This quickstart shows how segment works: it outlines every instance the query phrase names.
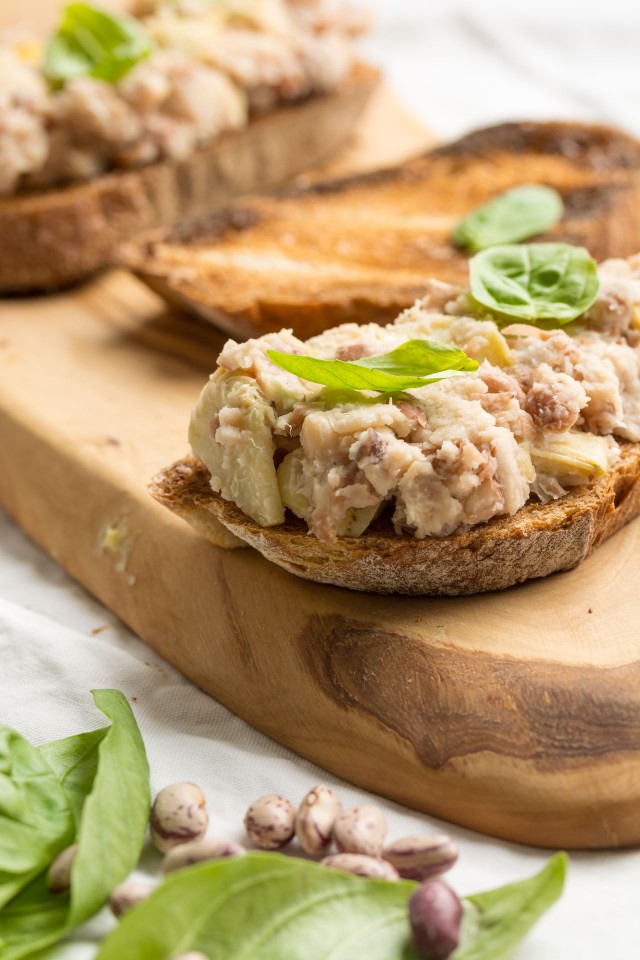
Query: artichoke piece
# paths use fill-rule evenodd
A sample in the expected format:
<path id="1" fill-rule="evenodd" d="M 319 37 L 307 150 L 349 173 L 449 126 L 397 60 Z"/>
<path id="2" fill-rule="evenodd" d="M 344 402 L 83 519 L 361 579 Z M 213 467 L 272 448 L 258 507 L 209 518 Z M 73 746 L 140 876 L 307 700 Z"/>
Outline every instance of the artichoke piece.
<path id="1" fill-rule="evenodd" d="M 284 458 L 277 471 L 277 477 L 282 503 L 298 517 L 306 520 L 312 512 L 312 506 L 303 491 L 305 483 L 303 472 L 304 453 L 302 448 L 298 448 Z M 385 502 L 368 507 L 349 509 L 345 516 L 336 529 L 337 535 L 341 537 L 357 537 L 364 533 L 373 520 L 380 514 Z"/>
<path id="2" fill-rule="evenodd" d="M 357 537 L 361 536 L 382 511 L 385 502 L 368 507 L 358 508 L 352 508 L 348 510 L 344 518 L 337 528 L 337 533 L 339 537 Z"/>
<path id="3" fill-rule="evenodd" d="M 516 459 L 518 466 L 519 472 L 530 486 L 535 480 L 536 472 L 532 459 L 532 455 L 528 443 L 520 443 L 517 450 Z"/>
<path id="4" fill-rule="evenodd" d="M 595 481 L 607 472 L 611 464 L 612 449 L 608 438 L 583 432 L 574 431 L 547 437 L 538 442 L 532 442 L 530 450 L 532 460 L 537 472 L 556 477 L 562 485 L 576 485 Z"/>
<path id="5" fill-rule="evenodd" d="M 466 353 L 481 364 L 485 360 L 495 366 L 504 367 L 512 364 L 512 354 L 506 339 L 495 324 L 491 320 L 476 324 L 480 329 L 467 342 L 464 347 Z"/>
<path id="6" fill-rule="evenodd" d="M 299 518 L 306 519 L 311 511 L 311 506 L 307 498 L 302 491 L 304 487 L 304 479 L 302 471 L 302 461 L 304 456 L 302 448 L 297 449 L 286 456 L 278 468 L 277 473 L 277 479 L 281 500 L 284 506 L 290 510 Z"/>
<path id="7" fill-rule="evenodd" d="M 225 499 L 233 502 L 246 514 L 262 526 L 274 526 L 284 522 L 284 509 L 280 496 L 273 459 L 275 448 L 273 433 L 276 420 L 275 411 L 253 378 L 218 370 L 204 389 L 193 411 L 189 431 L 189 439 L 194 453 L 210 469 L 212 489 Z"/>

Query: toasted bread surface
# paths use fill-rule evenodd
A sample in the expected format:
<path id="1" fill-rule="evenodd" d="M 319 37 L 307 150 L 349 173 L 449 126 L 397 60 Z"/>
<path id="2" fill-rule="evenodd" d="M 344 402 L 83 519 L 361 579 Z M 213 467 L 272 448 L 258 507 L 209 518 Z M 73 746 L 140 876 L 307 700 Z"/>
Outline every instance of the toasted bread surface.
<path id="1" fill-rule="evenodd" d="M 501 191 L 523 183 L 547 184 L 560 190 L 565 203 L 565 217 L 545 238 L 586 246 L 597 260 L 628 255 L 640 249 L 640 141 L 612 128 L 574 123 L 511 123 L 484 129 L 392 169 L 322 183 L 268 197 L 252 197 L 174 231 L 148 235 L 126 249 L 125 263 L 160 294 L 216 323 L 235 337 L 257 336 L 289 326 L 303 339 L 346 321 L 387 322 L 423 294 L 425 277 L 435 276 L 444 281 L 467 282 L 467 257 L 450 243 L 451 228 L 467 212 Z"/>
<path id="2" fill-rule="evenodd" d="M 156 478 L 151 491 L 155 498 L 195 527 L 218 546 L 225 546 L 219 532 L 220 524 L 235 537 L 256 548 L 264 556 L 299 577 L 362 591 L 432 596 L 459 596 L 501 589 L 577 566 L 599 545 L 640 513 L 640 444 L 623 443 L 621 457 L 612 470 L 593 485 L 576 487 L 564 497 L 545 505 L 532 501 L 511 517 L 500 517 L 456 535 L 421 540 L 396 535 L 389 520 L 381 517 L 361 538 L 341 538 L 332 544 L 321 542 L 308 533 L 306 524 L 292 517 L 278 527 L 262 528 L 232 504 L 211 491 L 208 470 L 193 456 L 177 463 Z"/>
<path id="3" fill-rule="evenodd" d="M 132 170 L 112 172 L 93 180 L 41 192 L 24 193 L 0 199 L 0 293 L 22 292 L 58 288 L 77 281 L 114 261 L 118 247 L 142 231 L 166 226 L 216 210 L 237 195 L 278 185 L 310 166 L 320 162 L 346 140 L 377 83 L 378 72 L 361 64 L 339 91 L 314 97 L 255 119 L 245 130 L 222 136 L 181 162 L 160 162 Z"/>

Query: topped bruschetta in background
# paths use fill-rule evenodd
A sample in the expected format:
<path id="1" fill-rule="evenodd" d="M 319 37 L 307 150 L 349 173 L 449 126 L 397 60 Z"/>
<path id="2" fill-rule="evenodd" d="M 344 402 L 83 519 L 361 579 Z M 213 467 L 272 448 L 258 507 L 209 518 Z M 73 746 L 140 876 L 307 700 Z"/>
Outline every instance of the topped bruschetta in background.
<path id="1" fill-rule="evenodd" d="M 0 291 L 59 286 L 110 262 L 117 244 L 141 230 L 212 210 L 241 190 L 258 189 L 280 181 L 324 157 L 347 135 L 375 82 L 375 72 L 357 66 L 353 39 L 365 26 L 362 16 L 345 4 L 337 6 L 325 0 L 227 0 L 223 3 L 162 1 L 137 3 L 132 16 L 85 3 L 71 3 L 63 10 L 57 30 L 45 41 L 7 38 L 0 46 L 0 233 L 2 245 Z"/>

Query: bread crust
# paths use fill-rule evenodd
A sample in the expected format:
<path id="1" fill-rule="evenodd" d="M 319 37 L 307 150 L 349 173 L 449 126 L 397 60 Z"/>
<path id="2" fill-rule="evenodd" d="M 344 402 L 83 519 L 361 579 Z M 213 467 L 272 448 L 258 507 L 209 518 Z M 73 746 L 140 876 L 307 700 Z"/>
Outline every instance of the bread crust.
<path id="1" fill-rule="evenodd" d="M 239 194 L 277 186 L 309 166 L 320 163 L 346 139 L 379 79 L 377 70 L 358 64 L 348 81 L 337 91 L 283 107 L 252 121 L 245 130 L 223 135 L 182 162 L 163 161 L 135 169 L 111 172 L 93 180 L 39 192 L 24 193 L 0 199 L 0 294 L 54 289 L 69 285 L 114 262 L 119 246 L 143 231 L 168 226 L 216 210 Z"/>
<path id="2" fill-rule="evenodd" d="M 497 590 L 577 566 L 598 546 L 640 513 L 640 445 L 622 442 L 620 459 L 610 471 L 593 485 L 577 487 L 560 499 L 544 505 L 530 502 L 512 517 L 499 517 L 463 533 L 440 538 L 415 539 L 395 534 L 388 519 L 377 520 L 361 538 L 340 538 L 333 544 L 323 543 L 308 533 L 306 524 L 292 517 L 279 527 L 263 528 L 210 489 L 208 470 L 194 456 L 178 462 L 156 477 L 151 490 L 153 496 L 219 546 L 224 546 L 217 532 L 219 525 L 270 560 L 302 578 L 362 591 L 430 596 L 459 596 Z"/>
<path id="3" fill-rule="evenodd" d="M 424 293 L 424 277 L 467 284 L 468 257 L 450 244 L 451 228 L 460 217 L 499 192 L 524 182 L 554 185 L 563 195 L 566 213 L 561 223 L 542 238 L 586 246 L 599 262 L 611 256 L 627 257 L 640 249 L 640 141 L 610 126 L 555 122 L 503 124 L 475 132 L 399 166 L 390 169 L 319 183 L 304 189 L 285 190 L 274 197 L 249 197 L 213 215 L 173 230 L 144 237 L 127 249 L 126 264 L 164 298 L 209 320 L 236 338 L 251 337 L 290 327 L 303 340 L 344 322 L 389 322 Z"/>

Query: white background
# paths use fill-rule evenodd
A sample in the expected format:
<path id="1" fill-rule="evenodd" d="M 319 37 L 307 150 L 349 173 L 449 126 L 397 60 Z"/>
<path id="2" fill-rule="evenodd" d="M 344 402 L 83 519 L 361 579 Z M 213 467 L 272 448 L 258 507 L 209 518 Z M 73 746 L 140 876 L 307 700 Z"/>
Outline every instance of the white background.
<path id="1" fill-rule="evenodd" d="M 130 696 L 149 749 L 155 789 L 175 779 L 194 779 L 206 789 L 213 814 L 213 832 L 240 839 L 243 810 L 261 793 L 277 790 L 296 800 L 317 780 L 335 781 L 248 728 L 169 669 L 24 537 L 0 511 L 0 599 L 0 630 L 0 717 L 38 743 L 100 724 L 87 692 L 91 686 L 116 686 Z M 470 128 L 507 119 L 574 118 L 617 123 L 640 135 L 640 6 L 608 0 L 593 2 L 476 0 L 472 2 L 401 0 L 375 0 L 379 32 L 367 45 L 370 56 L 383 65 L 401 99 L 441 137 L 457 136 Z M 518 950 L 515 960 L 636 960 L 640 954 L 640 853 L 631 851 L 574 855 L 566 896 Z M 543 863 L 545 853 L 483 838 L 386 804 L 393 836 L 424 829 L 447 829 L 460 841 L 461 859 L 450 878 L 461 894 L 476 891 L 525 876 Z M 59 955 L 79 959 L 93 954 L 92 947 L 78 944 Z M 339 787 L 347 804 L 363 798 L 361 791 Z M 111 921 L 103 917 L 83 939 L 97 936 Z M 1 0 L 0 12 L 5 20 L 10 5 Z M 48 616 L 49 621 L 26 613 L 25 608 Z M 157 862 L 149 855 L 146 865 L 152 872 Z"/>

